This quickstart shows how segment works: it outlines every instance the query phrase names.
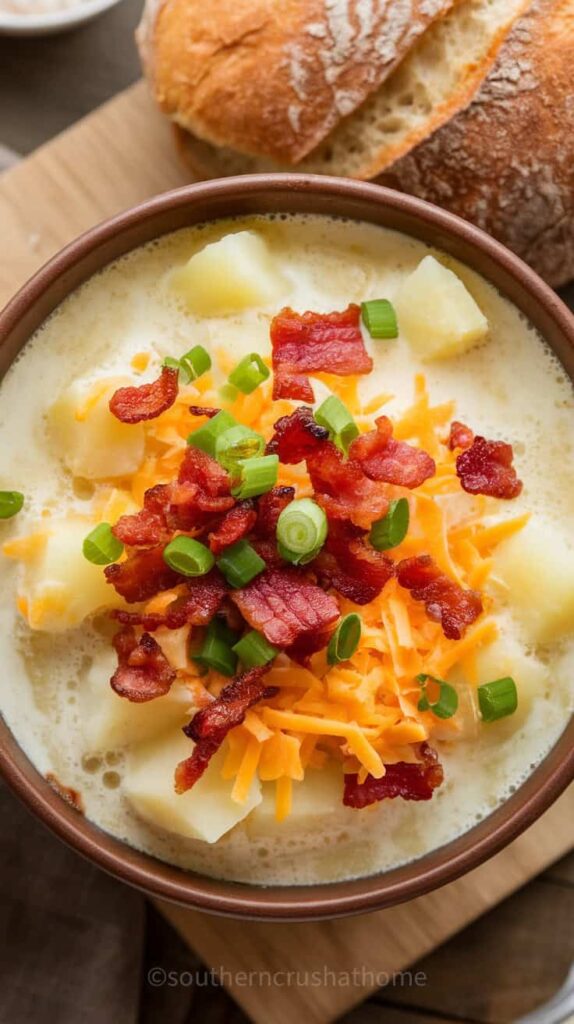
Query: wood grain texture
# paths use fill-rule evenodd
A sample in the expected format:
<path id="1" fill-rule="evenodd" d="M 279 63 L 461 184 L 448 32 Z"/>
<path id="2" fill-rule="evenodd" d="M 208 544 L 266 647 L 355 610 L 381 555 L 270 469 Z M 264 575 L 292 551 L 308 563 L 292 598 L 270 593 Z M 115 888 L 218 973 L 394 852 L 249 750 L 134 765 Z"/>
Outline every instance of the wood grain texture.
<path id="1" fill-rule="evenodd" d="M 378 988 L 378 975 L 405 969 L 515 890 L 569 850 L 574 840 L 574 790 L 570 790 L 526 833 L 488 863 L 444 889 L 397 908 L 340 922 L 297 924 L 248 923 L 218 919 L 165 904 L 161 908 L 189 945 L 210 965 L 231 971 L 275 970 L 351 972 L 355 966 L 373 974 L 357 984 L 336 984 L 327 976 L 325 984 L 289 987 L 273 986 L 241 985 L 230 980 L 229 989 L 253 1021 L 283 1024 L 332 1021 Z M 169 139 L 169 128 L 153 108 L 143 86 L 139 83 L 0 177 L 0 219 L 5 258 L 0 269 L 0 304 L 7 300 L 20 284 L 64 244 L 93 224 L 156 193 L 186 183 L 188 176 L 179 166 Z M 395 1007 L 388 1021 L 425 1021 L 426 1009 Z M 449 1018 L 435 1012 L 434 1021 Z"/>

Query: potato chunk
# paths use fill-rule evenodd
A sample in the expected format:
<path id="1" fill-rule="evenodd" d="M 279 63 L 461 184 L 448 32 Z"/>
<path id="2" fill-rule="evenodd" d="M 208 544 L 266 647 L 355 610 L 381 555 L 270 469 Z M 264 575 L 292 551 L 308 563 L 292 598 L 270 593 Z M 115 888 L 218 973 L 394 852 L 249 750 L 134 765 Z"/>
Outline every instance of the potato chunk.
<path id="1" fill-rule="evenodd" d="M 417 354 L 425 360 L 439 359 L 462 354 L 484 338 L 488 331 L 488 322 L 475 301 L 463 283 L 454 272 L 440 264 L 432 255 L 425 256 L 417 267 L 405 280 L 401 286 L 396 301 L 396 306 L 400 330 Z"/>
<path id="2" fill-rule="evenodd" d="M 501 544 L 494 553 L 493 576 L 501 580 L 507 591 L 508 601 L 516 616 L 523 624 L 527 640 L 533 643 L 546 643 L 555 641 L 574 630 L 574 551 L 556 529 L 541 519 L 533 517 L 521 531 Z"/>
<path id="3" fill-rule="evenodd" d="M 183 726 L 193 715 L 193 702 L 189 689 L 181 682 L 175 682 L 167 694 L 154 700 L 138 704 L 117 695 L 110 685 L 110 680 L 117 666 L 117 656 L 111 647 L 97 657 L 81 682 L 80 697 L 80 715 L 87 753 L 98 753 L 142 742 L 178 725 Z"/>
<path id="4" fill-rule="evenodd" d="M 328 822 L 332 828 L 354 812 L 343 806 L 342 799 L 344 781 L 340 765 L 329 764 L 321 769 L 306 769 L 304 780 L 292 782 L 292 807 L 290 815 L 281 822 L 276 822 L 275 811 L 275 796 L 276 788 L 274 783 L 266 783 L 263 787 L 263 799 L 250 816 L 246 824 L 248 835 L 255 837 L 260 836 L 285 835 L 292 831 L 297 833 L 314 832 L 317 828 L 318 821 Z"/>
<path id="5" fill-rule="evenodd" d="M 543 697 L 549 678 L 548 668 L 536 658 L 527 654 L 521 644 L 513 638 L 504 635 L 479 651 L 476 660 L 479 685 L 507 677 L 513 678 L 516 684 L 518 696 L 518 706 L 513 715 L 501 720 L 515 727 L 522 724 L 530 711 L 534 700 L 538 696 Z"/>
<path id="6" fill-rule="evenodd" d="M 234 780 L 223 780 L 220 773 L 225 756 L 224 750 L 217 751 L 204 774 L 190 790 L 178 795 L 174 788 L 174 774 L 177 764 L 191 754 L 194 745 L 178 730 L 164 734 L 158 738 L 132 748 L 129 753 L 123 791 L 137 813 L 147 822 L 177 834 L 213 843 L 247 816 L 261 800 L 261 787 L 258 779 L 254 779 L 247 800 L 241 805 L 230 799 Z"/>
<path id="7" fill-rule="evenodd" d="M 91 520 L 79 517 L 68 517 L 59 519 L 50 519 L 48 529 L 44 529 L 44 522 L 39 526 L 43 533 L 43 543 L 35 544 L 32 555 L 25 563 L 23 579 L 19 592 L 26 604 L 28 621 L 30 628 L 50 632 L 59 632 L 77 626 L 88 616 L 102 609 L 116 607 L 123 604 L 113 587 L 106 582 L 102 566 L 93 565 L 83 557 L 82 548 L 84 539 L 96 524 Z"/>
<path id="8" fill-rule="evenodd" d="M 184 298 L 189 311 L 202 316 L 224 316 L 251 307 L 266 306 L 279 296 L 285 285 L 282 275 L 274 266 L 266 242 L 257 232 L 246 230 L 227 235 L 216 242 L 206 245 L 202 250 L 191 257 L 187 264 L 172 274 L 172 286 L 178 294 Z"/>
<path id="9" fill-rule="evenodd" d="M 65 464 L 73 475 L 91 480 L 104 479 L 132 475 L 139 467 L 144 457 L 144 430 L 142 424 L 128 425 L 121 423 L 109 410 L 109 399 L 118 388 L 134 382 L 128 378 L 108 378 L 94 382 L 77 381 L 64 392 L 52 407 L 48 418 L 54 439 L 62 454 Z"/>

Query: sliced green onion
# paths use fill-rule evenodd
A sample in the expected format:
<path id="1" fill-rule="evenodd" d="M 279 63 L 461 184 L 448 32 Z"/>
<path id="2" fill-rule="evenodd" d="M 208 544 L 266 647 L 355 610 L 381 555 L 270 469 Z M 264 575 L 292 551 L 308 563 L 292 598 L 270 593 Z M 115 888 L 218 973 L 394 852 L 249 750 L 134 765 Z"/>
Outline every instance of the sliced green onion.
<path id="1" fill-rule="evenodd" d="M 194 431 L 188 436 L 187 443 L 202 450 L 213 457 L 215 457 L 217 439 L 223 432 L 238 424 L 232 415 L 223 409 L 205 424 Z"/>
<path id="2" fill-rule="evenodd" d="M 237 424 L 218 436 L 216 440 L 215 453 L 216 459 L 226 470 L 235 475 L 239 475 L 241 468 L 240 462 L 262 455 L 265 447 L 265 440 L 263 436 L 241 424 Z"/>
<path id="3" fill-rule="evenodd" d="M 167 565 L 178 573 L 190 577 L 203 576 L 213 567 L 215 560 L 211 550 L 198 541 L 182 535 L 173 539 L 165 548 L 163 552 L 163 558 Z"/>
<path id="4" fill-rule="evenodd" d="M 323 509 L 311 499 L 305 498 L 292 501 L 282 510 L 277 523 L 277 537 L 280 554 L 289 561 L 298 564 L 303 564 L 318 553 L 324 543 L 327 536 L 327 518 Z"/>
<path id="5" fill-rule="evenodd" d="M 321 545 L 306 554 L 302 554 L 294 553 L 279 542 L 277 543 L 277 549 L 280 556 L 286 561 L 296 565 L 305 565 L 311 562 L 321 552 Z"/>
<path id="6" fill-rule="evenodd" d="M 237 365 L 229 375 L 228 379 L 231 384 L 244 394 L 250 394 L 265 380 L 270 376 L 270 371 L 261 358 L 257 353 L 252 352 L 243 358 Z"/>
<path id="7" fill-rule="evenodd" d="M 197 379 L 204 373 L 211 368 L 211 358 L 206 350 L 203 346 L 199 345 L 194 347 L 186 353 L 179 359 L 168 356 L 163 361 L 163 366 L 172 369 L 178 370 L 183 381 L 186 384 Z"/>
<path id="8" fill-rule="evenodd" d="M 264 636 L 255 630 L 252 630 L 244 635 L 234 646 L 233 649 L 243 666 L 247 669 L 264 665 L 273 660 L 280 650 L 267 642 Z"/>
<path id="9" fill-rule="evenodd" d="M 396 313 L 390 301 L 385 299 L 367 301 L 361 304 L 362 319 L 371 337 L 377 339 L 392 339 L 398 337 L 398 327 Z"/>
<path id="10" fill-rule="evenodd" d="M 24 502 L 24 496 L 21 492 L 13 491 L 0 491 L 0 519 L 8 519 L 13 517 L 22 509 Z"/>
<path id="11" fill-rule="evenodd" d="M 320 425 L 328 429 L 334 443 L 346 454 L 351 442 L 360 432 L 350 412 L 338 396 L 332 394 L 319 406 L 314 415 L 316 422 Z"/>
<path id="12" fill-rule="evenodd" d="M 512 714 L 516 711 L 518 704 L 518 697 L 516 684 L 512 677 L 505 677 L 479 686 L 477 691 L 480 712 L 483 721 L 489 723 Z"/>
<path id="13" fill-rule="evenodd" d="M 358 647 L 361 635 L 361 617 L 356 613 L 350 613 L 342 618 L 329 642 L 327 649 L 327 660 L 330 665 L 334 665 L 342 661 L 348 660 L 354 654 Z"/>
<path id="14" fill-rule="evenodd" d="M 278 476 L 279 460 L 277 454 L 248 458 L 239 464 L 240 475 L 239 482 L 232 489 L 231 494 L 240 499 L 245 499 L 266 493 L 275 486 Z"/>
<path id="15" fill-rule="evenodd" d="M 391 500 L 386 515 L 372 524 L 369 539 L 372 546 L 377 550 L 382 551 L 396 547 L 403 541 L 408 531 L 410 514 L 408 499 L 404 498 Z"/>
<path id="16" fill-rule="evenodd" d="M 246 585 L 266 568 L 266 563 L 246 540 L 241 540 L 225 549 L 218 559 L 216 564 L 223 573 L 228 583 L 236 589 Z"/>
<path id="17" fill-rule="evenodd" d="M 83 542 L 83 555 L 90 562 L 97 565 L 107 565 L 115 562 L 123 552 L 125 546 L 113 535 L 111 525 L 107 523 L 99 523 L 86 537 Z"/>
<path id="18" fill-rule="evenodd" d="M 203 346 L 197 344 L 180 358 L 180 365 L 183 371 L 188 377 L 188 382 L 197 379 L 211 368 L 212 362 L 210 355 Z"/>
<path id="19" fill-rule="evenodd" d="M 234 676 L 237 665 L 237 656 L 232 648 L 237 639 L 237 634 L 228 628 L 226 624 L 217 619 L 213 619 L 208 628 L 201 648 L 197 653 L 190 655 L 193 661 L 207 669 L 213 669 L 226 676 Z"/>
<path id="20" fill-rule="evenodd" d="M 457 710 L 458 706 L 458 695 L 455 689 L 445 681 L 426 674 L 420 674 L 416 678 L 423 690 L 423 694 L 418 703 L 418 710 L 423 711 L 432 711 L 435 716 L 442 719 L 447 719 L 453 716 Z M 438 699 L 434 702 L 429 701 L 426 689 L 426 685 L 429 680 L 439 686 L 439 694 Z"/>

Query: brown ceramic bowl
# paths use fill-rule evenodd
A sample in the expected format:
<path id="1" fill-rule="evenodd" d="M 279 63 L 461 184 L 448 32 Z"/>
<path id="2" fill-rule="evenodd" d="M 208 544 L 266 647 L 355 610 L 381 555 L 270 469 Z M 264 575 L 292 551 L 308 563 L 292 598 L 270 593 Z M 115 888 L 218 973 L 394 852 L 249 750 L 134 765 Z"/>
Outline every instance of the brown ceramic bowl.
<path id="1" fill-rule="evenodd" d="M 574 380 L 574 318 L 553 292 L 523 262 L 477 228 L 427 203 L 377 186 L 332 178 L 292 175 L 261 175 L 222 180 L 190 186 L 155 198 L 92 229 L 59 253 L 25 285 L 0 317 L 0 370 L 3 374 L 36 328 L 73 289 L 109 262 L 147 241 L 187 225 L 235 215 L 274 212 L 305 212 L 343 216 L 388 227 L 414 236 L 460 259 L 496 286 L 538 329 Z M 419 896 L 450 881 L 482 863 L 534 822 L 551 804 L 574 776 L 574 719 L 555 746 L 528 779 L 500 808 L 460 837 L 412 863 L 387 872 L 356 880 L 303 887 L 259 887 L 203 877 L 158 861 L 105 834 L 64 801 L 34 768 L 3 722 L 0 726 L 0 766 L 11 788 L 43 822 L 72 847 L 115 876 L 153 895 L 215 913 L 244 917 L 286 920 L 334 917 L 378 909 Z"/>

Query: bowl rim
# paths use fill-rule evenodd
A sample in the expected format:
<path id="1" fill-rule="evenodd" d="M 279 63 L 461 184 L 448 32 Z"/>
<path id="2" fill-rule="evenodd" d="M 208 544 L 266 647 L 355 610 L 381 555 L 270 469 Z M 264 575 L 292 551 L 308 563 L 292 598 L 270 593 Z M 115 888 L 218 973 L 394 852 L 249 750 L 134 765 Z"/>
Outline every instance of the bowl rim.
<path id="1" fill-rule="evenodd" d="M 29 760 L 4 721 L 0 719 L 0 771 L 12 789 L 41 821 L 74 849 L 116 877 L 152 895 L 215 914 L 254 919 L 303 920 L 338 917 L 375 910 L 417 897 L 449 882 L 482 863 L 531 825 L 552 803 L 574 777 L 574 719 L 570 721 L 552 749 L 518 789 L 486 818 L 458 837 L 404 866 L 361 878 L 302 886 L 261 886 L 215 879 L 183 870 L 156 859 L 105 833 L 64 801 Z M 574 352 L 574 317 L 558 296 L 518 257 L 473 225 L 422 200 L 376 185 L 339 178 L 294 174 L 261 174 L 199 182 L 155 196 L 90 228 L 59 251 L 24 284 L 0 314 L 0 346 L 44 297 L 62 281 L 65 295 L 78 288 L 78 282 L 66 289 L 66 276 L 80 259 L 95 253 L 105 244 L 129 235 L 131 229 L 188 206 L 200 209 L 203 201 L 235 201 L 241 208 L 231 216 L 247 215 L 249 201 L 262 194 L 286 201 L 304 192 L 322 199 L 337 199 L 410 217 L 422 229 L 438 234 L 440 240 L 428 243 L 439 250 L 457 242 L 485 257 L 501 277 L 503 284 L 491 282 L 504 293 L 504 283 L 514 282 L 520 291 L 530 296 L 536 309 L 563 340 L 569 355 Z M 174 230 L 167 226 L 156 237 Z M 357 213 L 356 220 L 368 221 Z M 100 269 L 111 260 L 103 259 Z"/>
<path id="2" fill-rule="evenodd" d="M 25 35 L 46 32 L 50 32 L 62 29 L 72 28 L 119 4 L 123 0 L 75 0 L 70 6 L 42 12 L 37 14 L 27 14 L 5 11 L 0 13 L 0 32 L 20 34 Z"/>

